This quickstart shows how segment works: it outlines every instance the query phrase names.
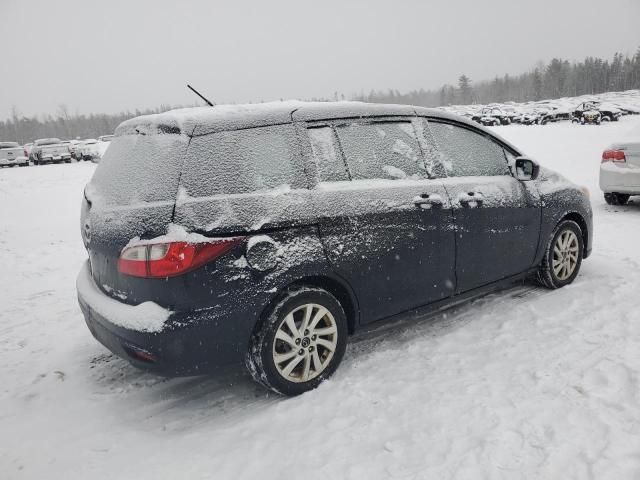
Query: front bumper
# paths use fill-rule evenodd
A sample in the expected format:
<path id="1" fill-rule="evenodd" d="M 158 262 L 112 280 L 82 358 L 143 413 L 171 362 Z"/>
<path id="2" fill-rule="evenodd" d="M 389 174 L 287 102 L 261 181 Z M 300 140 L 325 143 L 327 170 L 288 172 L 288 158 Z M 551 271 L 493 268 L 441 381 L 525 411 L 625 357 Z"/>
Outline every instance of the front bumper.
<path id="1" fill-rule="evenodd" d="M 250 333 L 238 331 L 236 322 L 229 318 L 215 318 L 208 309 L 186 312 L 170 312 L 155 304 L 129 305 L 114 299 L 102 292 L 94 282 L 87 262 L 78 275 L 77 285 L 78 301 L 88 327 L 94 337 L 112 352 L 139 368 L 168 376 L 184 376 L 211 373 L 232 365 L 242 364 L 247 351 Z M 140 327 L 129 329 L 128 324 L 136 325 L 136 318 Z M 146 322 L 144 316 L 154 317 Z M 167 314 L 162 318 L 162 310 Z"/>

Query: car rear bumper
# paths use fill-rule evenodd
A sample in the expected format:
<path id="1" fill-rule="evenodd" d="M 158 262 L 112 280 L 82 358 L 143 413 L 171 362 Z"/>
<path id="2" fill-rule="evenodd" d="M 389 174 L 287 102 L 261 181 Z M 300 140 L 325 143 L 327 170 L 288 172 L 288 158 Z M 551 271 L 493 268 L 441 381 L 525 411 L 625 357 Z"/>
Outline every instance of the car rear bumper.
<path id="1" fill-rule="evenodd" d="M 27 164 L 28 162 L 28 158 L 26 157 L 18 157 L 14 159 L 10 159 L 4 158 L 0 159 L 0 166 L 7 166 L 14 165 Z"/>
<path id="2" fill-rule="evenodd" d="M 170 312 L 155 304 L 129 305 L 114 299 L 102 292 L 94 282 L 87 262 L 78 275 L 77 285 L 78 301 L 88 327 L 94 337 L 112 352 L 139 368 L 168 376 L 184 376 L 211 373 L 228 366 L 242 363 L 248 347 L 249 334 L 240 335 L 236 328 L 238 324 L 230 318 L 215 318 L 207 308 L 189 312 Z M 139 326 L 135 328 L 128 328 L 127 323 Z M 165 318 L 161 317 L 164 309 Z"/>
<path id="3" fill-rule="evenodd" d="M 628 165 L 619 166 L 610 162 L 606 162 L 600 166 L 600 177 L 599 182 L 601 190 L 606 193 L 617 193 L 640 194 L 640 168 Z"/>

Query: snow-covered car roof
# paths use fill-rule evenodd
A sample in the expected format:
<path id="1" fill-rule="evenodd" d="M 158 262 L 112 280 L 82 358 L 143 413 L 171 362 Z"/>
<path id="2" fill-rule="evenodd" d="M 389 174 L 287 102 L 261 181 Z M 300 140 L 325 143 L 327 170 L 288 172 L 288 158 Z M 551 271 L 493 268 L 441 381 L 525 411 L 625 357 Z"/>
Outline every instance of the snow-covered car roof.
<path id="1" fill-rule="evenodd" d="M 47 145 L 60 143 L 60 139 L 56 138 L 47 138 L 43 139 L 39 139 L 35 141 L 35 144 L 39 146 L 40 145 Z"/>
<path id="2" fill-rule="evenodd" d="M 467 118 L 438 109 L 406 105 L 384 104 L 345 101 L 341 102 L 318 102 L 284 101 L 258 104 L 240 105 L 217 105 L 213 107 L 198 107 L 172 110 L 164 113 L 141 116 L 125 121 L 116 128 L 115 136 L 136 133 L 181 133 L 191 136 L 195 136 L 224 131 L 288 123 L 292 121 L 317 121 L 337 119 L 356 119 L 380 116 L 425 116 L 452 120 L 466 124 L 475 129 L 483 129 L 483 127 Z M 498 138 L 514 151 L 518 152 L 517 148 L 493 132 L 489 133 Z"/>
<path id="3" fill-rule="evenodd" d="M 189 135 L 201 135 L 221 131 L 288 123 L 292 121 L 306 121 L 327 120 L 339 118 L 362 118 L 376 116 L 412 116 L 416 114 L 416 107 L 405 105 L 374 104 L 361 102 L 317 102 L 286 101 L 257 104 L 239 105 L 217 105 L 213 107 L 201 107 L 172 110 L 164 113 L 143 116 L 125 121 L 116 130 L 116 136 L 134 131 L 143 132 L 147 130 L 164 133 L 183 133 Z M 447 114 L 435 109 L 426 109 L 429 115 L 442 116 Z"/>

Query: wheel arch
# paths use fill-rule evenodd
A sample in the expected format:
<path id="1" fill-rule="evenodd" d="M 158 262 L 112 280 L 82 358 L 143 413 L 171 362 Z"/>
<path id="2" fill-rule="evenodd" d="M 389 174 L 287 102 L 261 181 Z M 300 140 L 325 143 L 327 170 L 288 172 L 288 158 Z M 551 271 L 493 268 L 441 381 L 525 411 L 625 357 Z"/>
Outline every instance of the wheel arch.
<path id="1" fill-rule="evenodd" d="M 336 298 L 343 308 L 345 312 L 349 334 L 353 334 L 355 331 L 359 322 L 359 312 L 358 303 L 354 293 L 347 283 L 334 277 L 325 275 L 310 275 L 294 281 L 284 286 L 268 305 L 264 308 L 261 315 L 256 328 L 260 328 L 265 317 L 274 307 L 290 290 L 305 286 L 321 288 L 332 294 Z"/>
<path id="2" fill-rule="evenodd" d="M 350 334 L 354 333 L 359 320 L 359 310 L 357 306 L 357 300 L 351 288 L 344 282 L 333 277 L 322 275 L 315 275 L 303 278 L 290 284 L 288 288 L 299 286 L 312 286 L 324 289 L 333 295 L 339 302 L 343 308 L 347 318 L 348 330 Z"/>
<path id="3" fill-rule="evenodd" d="M 574 221 L 580 228 L 582 236 L 583 244 L 583 256 L 587 256 L 587 252 L 589 237 L 589 232 L 587 223 L 581 214 L 574 212 L 569 212 L 562 217 L 558 223 L 559 225 L 562 221 L 569 220 Z"/>

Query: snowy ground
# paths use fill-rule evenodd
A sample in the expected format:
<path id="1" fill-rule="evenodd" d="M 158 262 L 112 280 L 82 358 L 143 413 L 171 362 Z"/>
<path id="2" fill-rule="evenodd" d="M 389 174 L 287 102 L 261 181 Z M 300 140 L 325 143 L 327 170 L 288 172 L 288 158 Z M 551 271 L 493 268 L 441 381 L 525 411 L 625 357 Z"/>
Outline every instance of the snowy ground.
<path id="1" fill-rule="evenodd" d="M 96 166 L 88 163 L 0 170 L 0 329 L 0 478 L 167 479 L 188 478 L 245 479 L 389 479 L 639 479 L 640 471 L 640 200 L 625 207 L 606 207 L 597 186 L 599 156 L 604 147 L 627 130 L 640 127 L 640 116 L 597 127 L 564 124 L 496 129 L 537 159 L 591 189 L 595 216 L 595 251 L 572 286 L 553 292 L 532 286 L 515 288 L 456 309 L 434 319 L 402 324 L 352 343 L 336 376 L 317 390 L 294 399 L 282 399 L 259 388 L 242 374 L 220 378 L 165 379 L 141 373 L 108 353 L 87 331 L 75 300 L 75 276 L 85 257 L 79 234 L 78 218 L 82 188 Z"/>

